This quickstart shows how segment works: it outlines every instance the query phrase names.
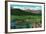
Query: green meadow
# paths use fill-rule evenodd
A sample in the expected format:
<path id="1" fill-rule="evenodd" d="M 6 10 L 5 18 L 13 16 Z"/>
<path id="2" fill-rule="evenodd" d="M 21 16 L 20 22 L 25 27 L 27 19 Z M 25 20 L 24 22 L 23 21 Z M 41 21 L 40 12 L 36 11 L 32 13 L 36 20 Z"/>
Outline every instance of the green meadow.
<path id="1" fill-rule="evenodd" d="M 29 12 L 26 12 L 24 11 L 23 13 L 21 10 L 12 10 L 12 13 L 11 13 L 11 21 L 15 20 L 16 23 L 16 28 L 25 28 L 28 27 L 28 28 L 37 28 L 37 27 L 41 27 L 41 24 L 42 24 L 42 17 L 41 14 L 34 14 Z M 21 25 L 23 25 L 22 27 Z M 25 27 L 25 26 L 27 26 Z M 19 12 L 20 11 L 20 12 Z M 26 14 L 25 13 L 26 13 Z M 25 24 L 25 25 L 24 25 Z M 21 26 L 21 27 L 20 27 Z"/>

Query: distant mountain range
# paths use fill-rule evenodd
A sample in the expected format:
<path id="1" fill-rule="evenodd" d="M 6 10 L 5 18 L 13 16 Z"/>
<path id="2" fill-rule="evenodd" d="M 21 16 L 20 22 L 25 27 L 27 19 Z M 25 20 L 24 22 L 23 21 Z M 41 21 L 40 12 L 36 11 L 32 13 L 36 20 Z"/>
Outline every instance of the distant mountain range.
<path id="1" fill-rule="evenodd" d="M 11 14 L 23 14 L 27 15 L 36 14 L 41 14 L 43 12 L 41 10 L 37 10 L 25 9 L 26 10 L 20 9 L 11 9 Z"/>
<path id="2" fill-rule="evenodd" d="M 27 12 L 37 13 L 38 14 L 42 12 L 41 10 L 37 10 L 27 9 L 21 9 L 19 10 L 23 10 Z"/>

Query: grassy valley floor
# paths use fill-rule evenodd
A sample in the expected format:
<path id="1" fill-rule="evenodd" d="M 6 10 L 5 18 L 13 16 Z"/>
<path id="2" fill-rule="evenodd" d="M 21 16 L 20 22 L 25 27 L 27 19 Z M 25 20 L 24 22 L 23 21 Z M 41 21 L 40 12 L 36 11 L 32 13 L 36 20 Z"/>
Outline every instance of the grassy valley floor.
<path id="1" fill-rule="evenodd" d="M 21 16 L 11 15 L 11 21 L 15 22 L 17 24 L 14 25 L 15 27 L 10 26 L 13 28 L 19 29 L 20 28 L 36 28 L 41 27 L 42 21 L 42 17 L 39 15 L 25 15 Z"/>

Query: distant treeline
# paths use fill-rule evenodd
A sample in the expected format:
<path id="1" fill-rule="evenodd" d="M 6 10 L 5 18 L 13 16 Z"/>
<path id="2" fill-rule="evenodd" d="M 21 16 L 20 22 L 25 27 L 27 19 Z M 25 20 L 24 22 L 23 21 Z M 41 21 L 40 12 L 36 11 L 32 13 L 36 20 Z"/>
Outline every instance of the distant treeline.
<path id="1" fill-rule="evenodd" d="M 38 14 L 30 12 L 27 12 L 23 10 L 19 9 L 11 9 L 11 15 L 20 15 L 18 16 L 23 15 L 41 15 L 41 13 Z"/>

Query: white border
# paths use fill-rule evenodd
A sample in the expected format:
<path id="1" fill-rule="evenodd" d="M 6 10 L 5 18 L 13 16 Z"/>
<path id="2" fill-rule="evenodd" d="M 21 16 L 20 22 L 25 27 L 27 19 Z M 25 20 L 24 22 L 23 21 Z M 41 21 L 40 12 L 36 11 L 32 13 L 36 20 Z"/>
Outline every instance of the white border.
<path id="1" fill-rule="evenodd" d="M 21 4 L 23 3 L 13 2 L 8 2 L 8 32 L 15 32 L 26 31 L 33 31 L 40 30 L 44 30 L 44 4 L 37 4 L 29 3 L 25 3 Z M 33 5 L 37 5 L 42 6 L 42 27 L 40 28 L 34 28 L 22 29 L 10 29 L 10 5 L 12 4 L 18 4 L 25 5 L 23 4 L 27 5 L 31 5 L 29 4 Z"/>

